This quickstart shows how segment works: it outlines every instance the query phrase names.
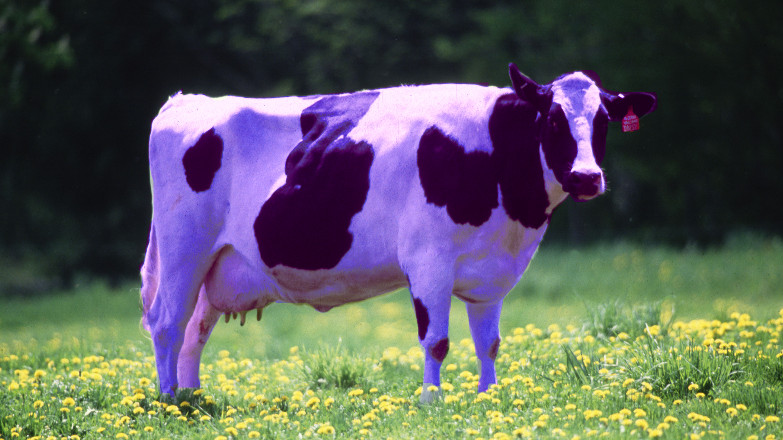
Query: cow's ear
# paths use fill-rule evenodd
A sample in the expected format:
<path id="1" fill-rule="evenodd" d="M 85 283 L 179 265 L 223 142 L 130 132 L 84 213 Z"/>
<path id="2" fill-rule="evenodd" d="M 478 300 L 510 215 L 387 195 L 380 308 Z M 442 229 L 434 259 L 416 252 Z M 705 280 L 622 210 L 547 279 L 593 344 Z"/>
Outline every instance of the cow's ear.
<path id="1" fill-rule="evenodd" d="M 541 86 L 534 81 L 523 74 L 514 63 L 509 63 L 509 74 L 513 88 L 517 96 L 524 101 L 531 103 L 537 109 L 542 113 L 547 113 L 551 105 L 552 99 L 551 89 L 546 86 Z"/>
<path id="2" fill-rule="evenodd" d="M 636 92 L 621 94 L 623 93 L 616 94 L 604 91 L 601 94 L 602 101 L 607 110 L 610 121 L 620 121 L 627 113 L 629 108 L 633 107 L 633 113 L 640 117 L 650 113 L 656 109 L 657 105 L 657 95 L 653 93 Z"/>

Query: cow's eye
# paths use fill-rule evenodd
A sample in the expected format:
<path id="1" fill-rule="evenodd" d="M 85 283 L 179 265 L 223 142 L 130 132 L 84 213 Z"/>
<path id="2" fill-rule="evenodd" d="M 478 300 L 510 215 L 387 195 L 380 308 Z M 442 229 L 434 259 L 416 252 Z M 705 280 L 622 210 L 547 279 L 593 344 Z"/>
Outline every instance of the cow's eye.
<path id="1" fill-rule="evenodd" d="M 562 135 L 566 132 L 570 133 L 568 122 L 564 113 L 562 109 L 559 105 L 555 105 L 550 112 L 550 116 L 549 118 L 552 129 L 555 135 Z"/>

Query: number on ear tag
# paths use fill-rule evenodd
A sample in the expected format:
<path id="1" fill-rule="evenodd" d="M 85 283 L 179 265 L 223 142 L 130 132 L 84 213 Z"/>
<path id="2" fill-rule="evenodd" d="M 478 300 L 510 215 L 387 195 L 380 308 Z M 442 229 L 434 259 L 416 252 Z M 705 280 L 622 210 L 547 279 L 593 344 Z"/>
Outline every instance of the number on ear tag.
<path id="1" fill-rule="evenodd" d="M 622 132 L 630 132 L 639 130 L 640 125 L 638 116 L 634 114 L 632 106 L 629 106 L 627 114 L 623 117 L 622 122 Z"/>

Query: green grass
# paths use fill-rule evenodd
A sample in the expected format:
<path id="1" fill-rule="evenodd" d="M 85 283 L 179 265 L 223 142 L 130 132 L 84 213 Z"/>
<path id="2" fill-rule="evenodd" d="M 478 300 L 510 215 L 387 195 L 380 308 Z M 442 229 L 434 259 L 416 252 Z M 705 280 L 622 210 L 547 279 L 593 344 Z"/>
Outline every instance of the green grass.
<path id="1" fill-rule="evenodd" d="M 320 314 L 308 307 L 274 304 L 264 311 L 263 321 L 219 323 L 203 354 L 202 391 L 184 390 L 176 405 L 159 402 L 150 339 L 139 325 L 138 287 L 110 289 L 98 284 L 38 299 L 5 298 L 0 313 L 0 439 L 25 438 L 277 438 L 541 438 L 607 435 L 611 438 L 752 438 L 783 437 L 783 364 L 781 346 L 783 295 L 783 244 L 778 239 L 739 238 L 720 250 L 680 252 L 661 247 L 643 248 L 627 244 L 604 245 L 574 250 L 544 246 L 520 284 L 505 302 L 501 325 L 503 340 L 497 361 L 499 385 L 488 393 L 476 395 L 476 364 L 464 310 L 459 300 L 452 303 L 451 348 L 443 367 L 444 399 L 430 406 L 418 405 L 423 357 L 416 341 L 416 323 L 406 290 Z"/>

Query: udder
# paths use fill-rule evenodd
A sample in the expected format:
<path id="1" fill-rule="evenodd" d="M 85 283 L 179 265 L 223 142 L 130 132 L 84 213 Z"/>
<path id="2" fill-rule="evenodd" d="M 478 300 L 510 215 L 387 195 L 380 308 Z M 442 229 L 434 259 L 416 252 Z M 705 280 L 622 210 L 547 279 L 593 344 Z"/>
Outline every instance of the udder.
<path id="1" fill-rule="evenodd" d="M 261 308 L 279 299 L 279 293 L 275 281 L 262 271 L 254 267 L 239 253 L 231 246 L 226 246 L 221 250 L 205 280 L 205 286 L 209 303 L 215 308 L 223 312 L 241 312 Z"/>

